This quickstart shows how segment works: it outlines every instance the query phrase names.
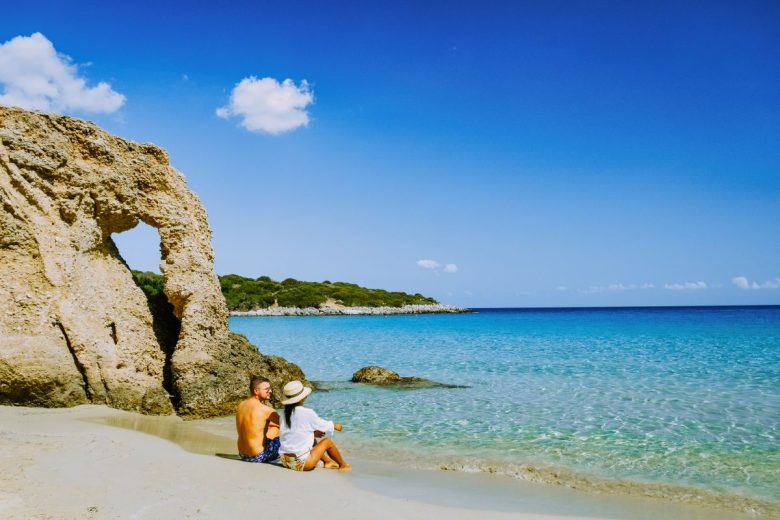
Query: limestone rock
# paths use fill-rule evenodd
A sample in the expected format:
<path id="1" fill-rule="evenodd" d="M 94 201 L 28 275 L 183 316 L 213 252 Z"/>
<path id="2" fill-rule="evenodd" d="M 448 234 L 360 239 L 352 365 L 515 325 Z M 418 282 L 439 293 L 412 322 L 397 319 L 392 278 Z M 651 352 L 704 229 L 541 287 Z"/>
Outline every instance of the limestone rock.
<path id="1" fill-rule="evenodd" d="M 433 388 L 437 387 L 454 388 L 468 388 L 465 386 L 441 383 L 418 377 L 403 377 L 393 371 L 377 366 L 368 366 L 360 369 L 353 374 L 351 380 L 352 382 L 372 384 L 384 386 L 391 386 L 403 388 Z"/>
<path id="2" fill-rule="evenodd" d="M 353 374 L 351 378 L 352 382 L 357 382 L 373 384 L 392 384 L 401 381 L 401 376 L 396 372 L 377 366 L 368 366 L 360 369 Z"/>
<path id="3" fill-rule="evenodd" d="M 83 120 L 0 106 L 0 404 L 47 406 L 70 406 L 88 402 L 156 414 L 179 413 L 195 417 L 232 412 L 236 401 L 248 394 L 248 376 L 256 372 L 270 377 L 277 392 L 288 379 L 304 379 L 299 368 L 279 358 L 263 356 L 242 337 L 228 331 L 227 311 L 213 267 L 210 229 L 200 200 L 187 188 L 184 177 L 170 165 L 165 151 L 153 145 L 134 143 L 112 135 Z M 170 311 L 161 313 L 136 286 L 110 235 L 135 227 L 141 221 L 157 229 L 160 236 L 161 268 Z"/>

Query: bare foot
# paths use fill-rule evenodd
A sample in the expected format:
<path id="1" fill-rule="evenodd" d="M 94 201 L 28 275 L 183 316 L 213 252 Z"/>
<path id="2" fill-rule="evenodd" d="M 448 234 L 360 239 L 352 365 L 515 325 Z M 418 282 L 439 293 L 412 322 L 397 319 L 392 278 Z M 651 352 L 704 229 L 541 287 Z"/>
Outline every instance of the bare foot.
<path id="1" fill-rule="evenodd" d="M 338 463 L 337 463 L 334 461 L 329 461 L 331 462 L 324 463 L 324 468 L 329 469 L 338 469 L 339 467 Z"/>
<path id="2" fill-rule="evenodd" d="M 351 471 L 352 467 L 348 464 L 344 464 L 344 465 L 339 467 L 339 471 Z"/>

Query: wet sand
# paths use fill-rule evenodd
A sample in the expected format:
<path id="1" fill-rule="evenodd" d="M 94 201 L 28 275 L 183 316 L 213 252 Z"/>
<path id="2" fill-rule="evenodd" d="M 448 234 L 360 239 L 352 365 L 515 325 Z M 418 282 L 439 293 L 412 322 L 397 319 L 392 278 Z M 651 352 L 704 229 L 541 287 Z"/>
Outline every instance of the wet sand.
<path id="1" fill-rule="evenodd" d="M 550 519 L 561 518 L 718 520 L 752 518 L 742 514 L 668 503 L 655 499 L 598 495 L 555 486 L 522 482 L 507 477 L 411 469 L 400 466 L 351 458 L 345 453 L 354 470 L 350 473 L 319 469 L 305 474 L 270 465 L 243 463 L 230 458 L 236 454 L 234 439 L 206 431 L 196 422 L 184 422 L 175 417 L 149 417 L 98 406 L 83 406 L 70 409 L 0 408 L 0 518 L 158 518 L 166 515 L 178 518 L 227 518 L 259 514 L 282 515 L 293 506 L 297 516 L 310 514 L 325 518 L 489 518 Z"/>

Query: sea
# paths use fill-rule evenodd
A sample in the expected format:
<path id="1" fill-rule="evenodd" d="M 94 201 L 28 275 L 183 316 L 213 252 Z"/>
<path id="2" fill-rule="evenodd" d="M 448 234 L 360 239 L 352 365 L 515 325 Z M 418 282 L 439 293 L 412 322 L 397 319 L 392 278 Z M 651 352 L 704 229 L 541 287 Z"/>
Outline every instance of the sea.
<path id="1" fill-rule="evenodd" d="M 336 436 L 343 453 L 420 468 L 492 473 L 595 491 L 659 497 L 770 515 L 780 514 L 780 306 L 744 307 L 578 308 L 554 309 L 476 309 L 473 313 L 381 316 L 230 317 L 230 329 L 245 335 L 265 354 L 279 355 L 298 364 L 317 387 L 306 403 L 323 417 L 344 423 L 344 431 Z M 463 387 L 455 388 L 397 389 L 350 383 L 353 372 L 368 365 L 378 365 L 400 373 Z"/>

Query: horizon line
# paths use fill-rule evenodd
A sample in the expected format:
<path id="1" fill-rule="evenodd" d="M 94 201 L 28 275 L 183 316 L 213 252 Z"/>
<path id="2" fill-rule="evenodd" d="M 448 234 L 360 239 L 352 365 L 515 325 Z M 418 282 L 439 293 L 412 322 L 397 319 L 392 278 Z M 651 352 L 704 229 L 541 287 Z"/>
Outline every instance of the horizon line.
<path id="1" fill-rule="evenodd" d="M 714 305 L 640 305 L 618 306 L 562 306 L 518 307 L 464 307 L 473 310 L 591 310 L 642 309 L 684 309 L 707 308 L 743 308 L 747 307 L 770 308 L 776 307 L 780 308 L 780 304 L 716 304 Z"/>

